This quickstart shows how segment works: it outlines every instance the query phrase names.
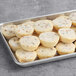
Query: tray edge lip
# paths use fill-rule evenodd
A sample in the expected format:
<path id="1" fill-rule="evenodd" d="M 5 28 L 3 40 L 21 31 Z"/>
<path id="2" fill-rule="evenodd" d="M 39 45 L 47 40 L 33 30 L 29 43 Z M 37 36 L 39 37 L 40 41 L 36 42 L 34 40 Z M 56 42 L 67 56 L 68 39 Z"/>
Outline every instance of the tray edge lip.
<path id="1" fill-rule="evenodd" d="M 29 17 L 23 19 L 19 19 L 10 21 L 0 23 L 2 25 L 8 23 L 21 21 L 25 20 L 38 18 L 46 16 L 50 16 L 58 14 L 68 13 L 71 12 L 75 12 L 76 10 L 76 9 L 74 9 L 72 10 L 64 11 L 53 13 L 45 15 L 37 16 L 31 17 L 27 18 Z"/>

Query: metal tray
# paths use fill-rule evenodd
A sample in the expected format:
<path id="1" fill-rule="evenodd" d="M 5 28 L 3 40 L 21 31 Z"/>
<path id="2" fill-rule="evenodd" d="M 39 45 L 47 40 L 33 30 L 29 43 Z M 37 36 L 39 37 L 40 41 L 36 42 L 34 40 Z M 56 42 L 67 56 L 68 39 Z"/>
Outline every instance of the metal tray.
<path id="1" fill-rule="evenodd" d="M 6 45 L 7 48 L 13 60 L 16 64 L 21 66 L 24 67 L 35 65 L 48 62 L 59 60 L 68 58 L 73 57 L 75 57 L 76 55 L 76 51 L 75 53 L 63 55 L 57 56 L 50 58 L 38 60 L 30 62 L 22 63 L 18 62 L 15 56 L 11 50 L 5 38 L 1 32 L 0 30 L 0 33 L 1 37 Z M 8 24 L 12 23 L 17 24 L 19 24 L 25 21 L 30 20 L 36 21 L 37 20 L 41 19 L 45 19 L 46 16 L 47 19 L 51 19 L 51 20 L 57 17 L 58 16 L 63 14 L 68 15 L 73 12 L 76 12 L 76 10 L 70 10 L 72 11 L 68 11 L 57 13 L 46 15 L 34 17 L 30 18 L 24 19 L 13 21 L 2 23 L 0 23 L 0 28 L 5 25 Z"/>

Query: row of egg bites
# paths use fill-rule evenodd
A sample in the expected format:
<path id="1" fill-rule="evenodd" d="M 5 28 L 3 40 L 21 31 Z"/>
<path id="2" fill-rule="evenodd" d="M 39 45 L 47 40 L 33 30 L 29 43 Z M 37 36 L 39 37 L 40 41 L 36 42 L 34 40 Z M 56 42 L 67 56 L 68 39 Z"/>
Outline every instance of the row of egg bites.
<path id="1" fill-rule="evenodd" d="M 13 24 L 9 24 L 5 26 L 2 27 L 2 32 L 5 37 L 7 40 L 10 47 L 14 53 L 18 61 L 22 63 L 27 62 L 28 62 L 40 59 L 48 58 L 56 56 L 56 54 L 60 55 L 69 54 L 75 52 L 76 43 L 75 39 L 76 41 L 76 12 L 74 12 L 69 15 L 70 16 L 61 15 L 53 20 L 51 20 L 47 19 L 47 18 L 35 21 L 32 21 L 30 20 L 18 25 Z"/>

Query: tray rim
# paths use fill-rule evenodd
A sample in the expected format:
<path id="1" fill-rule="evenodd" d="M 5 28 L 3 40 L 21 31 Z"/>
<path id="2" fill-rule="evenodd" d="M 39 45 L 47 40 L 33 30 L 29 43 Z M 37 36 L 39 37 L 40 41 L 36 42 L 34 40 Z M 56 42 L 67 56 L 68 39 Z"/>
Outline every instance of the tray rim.
<path id="1" fill-rule="evenodd" d="M 46 16 L 50 16 L 53 15 L 66 13 L 75 12 L 76 10 L 76 9 L 72 10 L 71 10 L 58 12 L 45 15 L 37 16 L 31 17 L 27 18 L 29 17 L 23 19 L 19 19 L 10 21 L 0 23 L 0 25 L 6 24 L 9 23 L 21 21 L 25 20 L 38 18 Z"/>
<path id="2" fill-rule="evenodd" d="M 12 58 L 15 63 L 20 66 L 25 67 L 35 65 L 44 63 L 58 60 L 64 59 L 76 56 L 76 53 L 74 53 L 63 55 L 57 56 L 50 58 L 43 59 L 30 62 L 22 63 L 18 62 L 18 61 L 14 55 L 6 40 L 1 31 L 0 32 L 0 33 L 4 41 L 4 42 L 6 45 L 8 49 L 8 51 L 9 51 Z M 62 12 L 54 13 L 46 15 L 39 16 L 33 17 L 22 19 L 10 21 L 8 22 L 0 23 L 0 27 L 4 24 L 9 23 L 21 21 L 31 19 L 38 18 L 42 17 L 55 15 L 62 14 L 66 13 L 75 12 L 76 10 L 69 10 L 71 11 L 66 11 Z M 59 58 L 60 58 L 61 59 L 59 59 Z"/>

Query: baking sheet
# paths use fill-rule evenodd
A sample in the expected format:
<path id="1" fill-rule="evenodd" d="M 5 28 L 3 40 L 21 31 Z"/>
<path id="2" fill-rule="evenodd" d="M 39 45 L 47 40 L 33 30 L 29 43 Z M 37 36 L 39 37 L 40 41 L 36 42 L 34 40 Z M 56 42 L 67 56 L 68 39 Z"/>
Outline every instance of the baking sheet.
<path id="1" fill-rule="evenodd" d="M 76 55 L 76 51 L 75 53 L 63 55 L 57 56 L 50 58 L 45 59 L 37 60 L 30 62 L 22 63 L 18 62 L 15 56 L 11 50 L 5 38 L 1 32 L 0 32 L 1 37 L 3 39 L 4 43 L 6 46 L 8 50 L 7 50 L 10 54 L 13 60 L 16 64 L 21 66 L 24 67 L 35 65 L 48 62 L 59 60 L 68 58 L 73 57 L 75 57 Z M 24 22 L 28 20 L 36 21 L 40 19 L 45 19 L 45 18 L 53 20 L 54 19 L 60 15 L 68 15 L 73 12 L 76 12 L 76 10 L 70 10 L 72 11 L 68 11 L 56 13 L 47 15 L 39 16 L 25 19 L 17 20 L 3 23 L 0 23 L 0 30 L 1 31 L 1 27 L 6 25 L 12 23 L 17 25 Z"/>

